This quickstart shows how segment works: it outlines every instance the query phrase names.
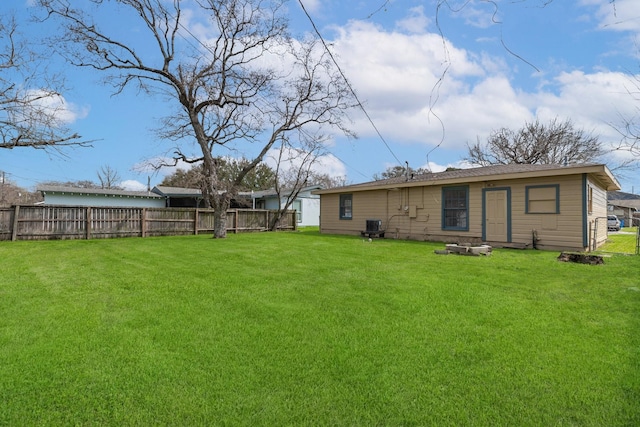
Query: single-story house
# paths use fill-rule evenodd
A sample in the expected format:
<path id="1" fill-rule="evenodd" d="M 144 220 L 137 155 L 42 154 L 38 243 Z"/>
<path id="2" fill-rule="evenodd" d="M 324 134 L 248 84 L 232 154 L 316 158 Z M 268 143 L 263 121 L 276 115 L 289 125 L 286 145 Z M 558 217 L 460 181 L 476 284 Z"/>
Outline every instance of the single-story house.
<path id="1" fill-rule="evenodd" d="M 320 214 L 320 196 L 312 193 L 316 190 L 322 189 L 320 185 L 303 187 L 288 209 L 292 209 L 296 211 L 298 226 L 318 226 Z M 286 202 L 286 198 L 290 196 L 291 190 L 285 191 L 280 199 L 274 189 L 251 193 L 255 209 L 261 209 L 276 210 L 283 207 Z"/>
<path id="2" fill-rule="evenodd" d="M 78 188 L 63 186 L 58 186 L 44 185 L 37 188 L 37 191 L 41 192 L 44 198 L 44 205 L 84 206 L 103 207 L 165 207 L 165 198 L 150 191 L 131 191 L 111 189 L 91 188 Z"/>
<path id="3" fill-rule="evenodd" d="M 177 187 L 161 186 L 155 186 L 150 192 L 157 194 L 165 199 L 166 207 L 189 207 L 193 208 L 198 207 L 204 207 L 203 198 L 201 190 L 197 189 Z"/>
<path id="4" fill-rule="evenodd" d="M 558 165 L 528 165 L 512 164 L 448 171 L 417 176 L 393 178 L 336 188 L 315 191 L 320 197 L 320 233 L 361 235 L 370 224 L 380 228 L 386 238 L 407 239 L 456 243 L 487 243 L 497 247 L 511 247 L 585 251 L 592 250 L 603 244 L 607 237 L 607 191 L 620 190 L 620 184 L 604 164 Z"/>
<path id="5" fill-rule="evenodd" d="M 82 188 L 63 186 L 42 185 L 36 190 L 41 192 L 44 198 L 44 204 L 49 205 L 106 207 L 159 207 L 186 208 L 204 207 L 203 195 L 199 189 L 163 186 L 157 186 L 148 191 L 131 191 L 116 189 Z M 231 208 L 250 208 L 250 193 L 239 193 L 237 198 L 231 201 Z"/>

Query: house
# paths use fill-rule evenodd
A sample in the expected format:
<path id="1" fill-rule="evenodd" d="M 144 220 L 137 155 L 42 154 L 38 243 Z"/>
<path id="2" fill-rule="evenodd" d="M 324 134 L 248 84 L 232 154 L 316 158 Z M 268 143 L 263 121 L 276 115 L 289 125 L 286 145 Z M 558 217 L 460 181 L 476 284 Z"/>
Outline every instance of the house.
<path id="1" fill-rule="evenodd" d="M 296 211 L 298 226 L 318 226 L 320 214 L 320 196 L 312 192 L 321 189 L 321 185 L 303 187 L 294 200 L 289 209 L 292 209 Z M 284 191 L 280 199 L 275 190 L 271 190 L 259 191 L 252 194 L 255 209 L 261 209 L 276 210 L 285 206 L 286 200 L 291 194 L 291 190 Z"/>
<path id="2" fill-rule="evenodd" d="M 379 227 L 386 238 L 408 239 L 457 243 L 487 243 L 497 247 L 510 247 L 581 251 L 594 249 L 605 243 L 607 236 L 607 191 L 620 190 L 620 185 L 604 164 L 560 165 L 527 165 L 511 164 L 432 173 L 419 176 L 395 178 L 336 188 L 315 191 L 320 197 L 320 229 L 322 233 L 358 235 L 366 231 L 367 225 Z"/>
<path id="3" fill-rule="evenodd" d="M 622 221 L 623 226 L 640 225 L 640 195 L 638 195 L 616 191 L 608 193 L 608 213 L 616 216 Z"/>
<path id="4" fill-rule="evenodd" d="M 204 207 L 203 195 L 199 189 L 163 186 L 157 186 L 149 191 L 130 191 L 117 189 L 83 188 L 60 186 L 42 185 L 36 190 L 41 192 L 44 198 L 44 204 L 49 205 L 83 206 L 102 207 L 156 207 L 187 208 Z M 245 208 L 250 207 L 250 193 L 240 193 L 237 198 L 231 201 L 231 208 Z"/>
<path id="5" fill-rule="evenodd" d="M 165 207 L 165 198 L 160 195 L 147 191 L 131 191 L 111 189 L 91 188 L 78 188 L 63 186 L 42 185 L 36 190 L 41 192 L 44 198 L 44 204 L 49 205 L 107 207 Z"/>
<path id="6" fill-rule="evenodd" d="M 150 191 L 164 198 L 167 207 L 189 207 L 193 208 L 198 207 L 203 207 L 203 198 L 201 190 L 197 189 L 177 187 L 161 186 L 156 186 Z"/>

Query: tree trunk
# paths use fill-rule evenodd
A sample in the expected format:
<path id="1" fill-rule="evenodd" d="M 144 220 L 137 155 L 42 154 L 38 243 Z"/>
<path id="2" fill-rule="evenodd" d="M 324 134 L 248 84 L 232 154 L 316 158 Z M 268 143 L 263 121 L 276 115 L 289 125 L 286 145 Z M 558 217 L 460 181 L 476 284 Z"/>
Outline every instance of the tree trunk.
<path id="1" fill-rule="evenodd" d="M 224 210 L 216 208 L 214 212 L 214 231 L 213 238 L 227 238 L 227 216 L 226 209 Z"/>
<path id="2" fill-rule="evenodd" d="M 203 197 L 214 210 L 214 229 L 213 238 L 226 238 L 227 234 L 227 210 L 229 209 L 232 196 L 228 190 L 221 190 L 214 159 L 210 152 L 206 151 L 206 143 L 202 141 L 203 152 L 205 155 L 203 161 Z"/>
<path id="3" fill-rule="evenodd" d="M 213 238 L 227 238 L 227 211 L 230 207 L 231 197 L 227 192 L 220 194 L 213 194 L 210 196 L 212 200 L 211 200 L 214 211 L 214 231 Z"/>
<path id="4" fill-rule="evenodd" d="M 282 215 L 282 213 L 279 209 L 278 211 L 275 215 L 271 221 L 270 227 L 270 231 L 277 231 L 281 221 Z"/>

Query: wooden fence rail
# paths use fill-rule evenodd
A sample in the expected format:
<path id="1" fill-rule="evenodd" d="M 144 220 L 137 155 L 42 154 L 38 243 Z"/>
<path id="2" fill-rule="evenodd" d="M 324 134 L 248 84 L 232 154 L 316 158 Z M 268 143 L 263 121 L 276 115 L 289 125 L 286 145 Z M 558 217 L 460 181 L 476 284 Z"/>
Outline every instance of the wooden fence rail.
<path id="1" fill-rule="evenodd" d="M 0 208 L 0 240 L 40 240 L 63 239 L 82 239 L 182 235 L 206 233 L 212 233 L 214 229 L 213 209 L 179 208 L 134 208 L 31 205 L 27 206 L 16 205 L 10 208 Z M 269 210 L 232 209 L 227 211 L 227 232 L 237 233 L 242 232 L 267 231 L 276 212 Z M 288 211 L 277 229 L 284 230 L 295 230 L 297 226 L 295 211 Z"/>

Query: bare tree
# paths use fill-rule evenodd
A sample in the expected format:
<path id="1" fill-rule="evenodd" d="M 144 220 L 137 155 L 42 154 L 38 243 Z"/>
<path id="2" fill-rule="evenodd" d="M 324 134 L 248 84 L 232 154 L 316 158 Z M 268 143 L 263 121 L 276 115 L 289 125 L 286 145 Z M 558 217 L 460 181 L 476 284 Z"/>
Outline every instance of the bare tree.
<path id="1" fill-rule="evenodd" d="M 166 176 L 165 177 L 160 184 L 162 186 L 192 188 L 201 188 L 203 179 L 202 170 L 201 165 L 196 165 L 187 169 L 179 168 L 172 173 Z"/>
<path id="2" fill-rule="evenodd" d="M 66 107 L 62 96 L 63 82 L 59 76 L 48 74 L 44 58 L 38 56 L 25 42 L 21 43 L 16 22 L 12 17 L 0 17 L 0 148 L 31 147 L 40 149 L 57 148 L 65 146 L 88 146 L 90 141 L 82 141 L 80 135 L 72 132 L 66 127 L 62 114 Z"/>
<path id="3" fill-rule="evenodd" d="M 310 177 L 310 181 L 312 185 L 317 185 L 324 189 L 335 188 L 343 186 L 349 185 L 349 183 L 345 176 L 332 176 L 326 173 L 319 173 L 315 170 Z"/>
<path id="4" fill-rule="evenodd" d="M 619 123 L 610 123 L 610 126 L 620 134 L 621 138 L 619 142 L 612 144 L 612 151 L 621 151 L 630 153 L 631 155 L 624 166 L 636 166 L 640 161 L 640 108 L 636 107 L 635 114 L 626 116 L 621 114 Z M 629 96 L 636 101 L 640 101 L 640 78 L 631 75 L 630 80 L 631 85 L 627 89 Z"/>
<path id="5" fill-rule="evenodd" d="M 612 125 L 613 128 L 619 132 L 622 138 L 617 144 L 614 144 L 613 149 L 620 151 L 626 151 L 632 154 L 633 157 L 640 159 L 640 118 L 636 117 L 621 117 L 621 121 L 620 125 Z"/>
<path id="6" fill-rule="evenodd" d="M 6 207 L 14 205 L 30 205 L 43 200 L 43 198 L 40 192 L 33 192 L 25 188 L 20 187 L 9 179 L 4 171 L 0 171 L 0 207 Z"/>
<path id="7" fill-rule="evenodd" d="M 385 171 L 380 174 L 374 174 L 373 179 L 376 180 L 381 180 L 400 177 L 404 176 L 407 180 L 416 175 L 422 175 L 430 172 L 426 169 L 422 168 L 414 169 L 408 166 L 403 167 L 398 165 L 394 166 L 388 167 Z"/>
<path id="8" fill-rule="evenodd" d="M 94 189 L 98 189 L 102 187 L 100 185 L 90 180 L 80 180 L 76 181 L 44 181 L 39 183 L 39 186 L 51 186 L 64 187 L 79 188 Z"/>
<path id="9" fill-rule="evenodd" d="M 472 164 L 483 166 L 499 164 L 574 164 L 595 161 L 605 153 L 597 137 L 575 128 L 570 120 L 561 121 L 554 119 L 547 126 L 538 120 L 530 123 L 526 123 L 524 127 L 516 131 L 504 128 L 492 132 L 488 138 L 486 144 L 482 144 L 479 140 L 474 145 L 468 146 L 468 154 L 465 160 Z"/>
<path id="10" fill-rule="evenodd" d="M 121 180 L 119 173 L 114 169 L 107 165 L 101 167 L 97 173 L 98 179 L 100 183 L 100 187 L 104 189 L 117 189 L 121 188 L 118 185 Z"/>
<path id="11" fill-rule="evenodd" d="M 279 201 L 279 205 L 270 225 L 272 232 L 277 230 L 286 214 L 303 189 L 310 184 L 315 175 L 313 169 L 318 163 L 320 158 L 325 152 L 325 146 L 322 140 L 307 136 L 307 138 L 302 141 L 300 146 L 294 146 L 283 140 L 277 152 L 275 175 L 275 192 Z"/>
<path id="12" fill-rule="evenodd" d="M 279 141 L 291 134 L 312 127 L 332 126 L 348 132 L 344 124 L 344 110 L 349 107 L 351 93 L 342 78 L 330 66 L 329 62 L 313 40 L 300 43 L 289 38 L 283 12 L 283 0 L 200 0 L 190 3 L 199 10 L 185 14 L 193 19 L 207 16 L 211 36 L 209 40 L 195 40 L 190 30 L 179 0 L 119 0 L 112 2 L 93 0 L 95 15 L 91 18 L 64 0 L 39 0 L 49 16 L 61 19 L 67 32 L 56 41 L 72 64 L 106 73 L 107 79 L 118 94 L 130 85 L 137 85 L 142 92 L 163 94 L 176 107 L 176 111 L 165 119 L 157 135 L 174 142 L 174 162 L 203 163 L 204 196 L 215 210 L 214 237 L 226 237 L 226 211 L 245 176 L 260 163 L 267 152 Z M 94 19 L 98 17 L 100 9 L 113 3 L 121 6 L 121 13 L 134 12 L 145 27 L 146 33 L 136 33 L 136 39 L 126 39 L 124 35 L 103 33 Z M 241 152 L 251 160 L 229 184 L 220 178 L 216 164 L 217 151 L 222 148 Z M 268 65 L 268 60 L 290 61 L 287 74 L 281 73 Z M 136 49 L 146 36 L 153 47 L 153 52 L 147 46 L 143 56 Z M 197 154 L 191 151 L 188 142 L 196 142 Z"/>

